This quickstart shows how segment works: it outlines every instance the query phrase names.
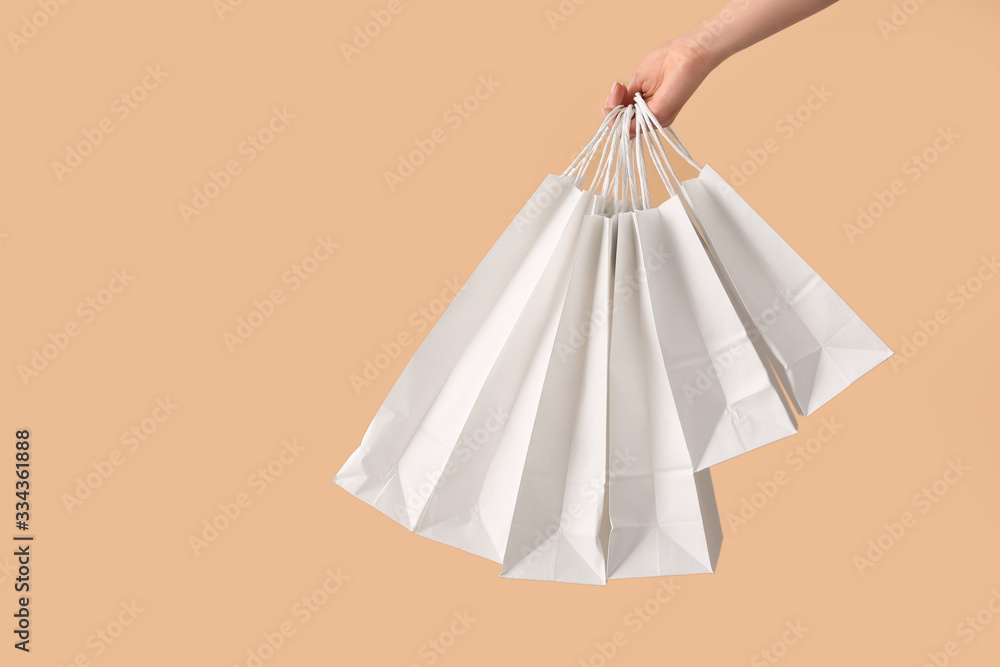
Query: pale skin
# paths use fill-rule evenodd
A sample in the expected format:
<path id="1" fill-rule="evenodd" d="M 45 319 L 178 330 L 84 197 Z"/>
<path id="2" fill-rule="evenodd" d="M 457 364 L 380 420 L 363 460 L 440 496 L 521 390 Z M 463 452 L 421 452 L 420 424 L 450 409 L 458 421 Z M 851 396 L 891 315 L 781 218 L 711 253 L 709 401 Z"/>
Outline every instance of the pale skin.
<path id="1" fill-rule="evenodd" d="M 659 44 L 639 63 L 628 86 L 615 82 L 602 110 L 604 116 L 619 105 L 631 104 L 636 93 L 640 93 L 648 106 L 663 126 L 672 124 L 679 111 L 709 74 L 730 56 L 832 5 L 837 0 L 732 0 L 711 18 L 688 32 Z M 633 119 L 631 130 L 633 138 L 635 125 Z"/>

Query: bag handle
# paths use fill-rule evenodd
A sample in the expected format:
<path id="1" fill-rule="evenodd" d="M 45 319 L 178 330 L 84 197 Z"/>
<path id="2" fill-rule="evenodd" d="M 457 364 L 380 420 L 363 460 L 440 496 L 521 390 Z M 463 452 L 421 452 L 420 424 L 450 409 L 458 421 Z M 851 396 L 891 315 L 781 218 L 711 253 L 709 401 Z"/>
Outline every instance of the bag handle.
<path id="1" fill-rule="evenodd" d="M 623 108 L 613 123 L 606 147 L 607 159 L 601 164 L 590 189 L 593 190 L 599 180 L 603 180 L 600 190 L 600 194 L 612 203 L 615 211 L 619 210 L 626 183 L 623 177 L 622 160 L 629 153 L 628 129 L 634 109 L 631 105 Z"/>
<path id="2" fill-rule="evenodd" d="M 667 174 L 669 163 L 664 150 L 658 139 L 653 133 L 653 128 L 645 113 L 640 109 L 636 116 L 637 143 L 645 142 L 655 168 L 666 188 L 670 196 L 674 196 L 676 192 L 672 182 Z"/>
<path id="3" fill-rule="evenodd" d="M 691 156 L 681 142 L 679 138 L 669 125 L 665 131 L 659 121 L 649 108 L 642 96 L 638 91 L 634 98 L 636 108 L 646 115 L 652 122 L 657 130 L 667 141 L 677 154 L 683 158 L 693 167 L 700 172 L 702 168 Z"/>
<path id="4" fill-rule="evenodd" d="M 637 93 L 636 98 L 637 118 L 637 132 L 640 125 L 643 129 L 643 135 L 650 147 L 650 152 L 659 173 L 672 197 L 678 196 L 696 227 L 700 229 L 701 223 L 697 219 L 697 212 L 681 182 L 674 171 L 659 140 L 660 136 L 664 136 L 673 148 L 677 148 L 663 130 L 655 117 Z M 681 155 L 701 173 L 701 169 L 685 150 L 683 154 L 678 150 Z M 663 170 L 664 165 L 673 182 Z M 654 143 L 659 152 L 653 150 Z M 676 184 L 676 192 L 672 186 L 672 183 Z M 653 132 L 654 126 L 659 132 Z"/>
<path id="5" fill-rule="evenodd" d="M 614 210 L 623 210 L 635 206 L 640 192 L 632 162 L 634 154 L 633 143 L 628 135 L 632 119 L 635 115 L 635 107 L 630 104 L 617 106 L 607 114 L 592 139 L 580 152 L 562 175 L 574 177 L 576 186 L 581 185 L 592 161 L 597 154 L 597 149 L 603 145 L 589 190 L 596 191 L 613 205 Z M 643 164 L 640 173 L 645 174 Z"/>
<path id="6" fill-rule="evenodd" d="M 630 136 L 631 121 L 635 115 L 635 109 L 633 105 L 629 105 L 623 113 L 619 127 L 619 139 L 615 177 L 615 183 L 618 184 L 619 174 L 621 178 L 620 187 L 614 191 L 616 202 L 620 204 L 616 210 L 629 210 L 643 206 L 643 201 L 637 201 L 640 191 L 638 187 L 636 175 L 637 166 L 633 167 L 635 155 L 634 143 Z"/>
<path id="7" fill-rule="evenodd" d="M 594 191 L 599 187 L 599 193 L 612 204 L 615 211 L 647 208 L 651 206 L 648 178 L 644 152 L 648 152 L 656 170 L 671 196 L 675 196 L 680 190 L 680 181 L 673 169 L 660 137 L 664 138 L 674 151 L 700 172 L 702 168 L 692 157 L 674 131 L 669 126 L 665 129 L 646 104 L 640 93 L 636 93 L 633 104 L 617 106 L 605 116 L 592 139 L 586 144 L 562 174 L 573 178 L 576 186 L 581 186 L 591 165 L 601 148 L 596 171 L 588 189 Z M 630 138 L 630 126 L 634 118 L 636 127 L 635 139 Z"/>
<path id="8" fill-rule="evenodd" d="M 700 172 L 702 168 L 694 161 L 683 147 L 678 148 L 664 130 L 639 94 L 637 93 L 636 97 L 637 121 L 637 131 L 641 124 L 643 135 L 649 147 L 651 156 L 659 174 L 671 196 L 683 195 L 684 191 L 681 181 L 673 169 L 660 140 L 660 136 L 664 137 L 671 146 L 680 155 Z"/>
<path id="9" fill-rule="evenodd" d="M 640 119 L 637 113 L 635 117 L 636 127 L 636 134 L 634 142 L 634 147 L 631 156 L 635 162 L 635 169 L 637 184 L 637 193 L 642 209 L 652 206 L 648 190 L 648 180 L 643 151 L 643 144 L 639 129 Z"/>
<path id="10" fill-rule="evenodd" d="M 603 193 L 607 191 L 610 178 L 610 168 L 616 154 L 616 140 L 618 136 L 622 117 L 625 107 L 615 108 L 615 118 L 606 132 L 606 139 L 597 166 L 594 176 L 588 189 L 592 191 L 598 190 L 598 183 L 602 182 L 598 192 Z"/>
<path id="11" fill-rule="evenodd" d="M 639 122 L 633 106 L 632 111 L 632 117 L 624 122 L 623 135 L 627 148 L 624 162 L 629 181 L 630 207 L 640 211 L 650 206 L 649 200 L 647 178 L 644 160 L 642 159 L 641 144 L 637 135 L 634 140 L 629 136 L 632 118 Z"/>
<path id="12" fill-rule="evenodd" d="M 609 121 L 613 115 L 614 119 L 602 133 L 601 137 L 602 147 L 593 178 L 589 189 L 594 190 L 603 173 L 607 169 L 614 150 L 613 139 L 615 135 L 615 128 L 620 121 L 620 115 L 624 110 L 624 106 L 616 108 L 614 112 L 608 114 Z M 581 182 L 593 158 L 596 154 L 596 145 L 595 145 L 581 173 Z"/>
<path id="13" fill-rule="evenodd" d="M 625 106 L 619 105 L 606 115 L 591 141 L 585 146 L 562 175 L 575 177 L 575 184 L 579 185 L 583 179 L 596 153 L 597 148 L 610 132 L 613 124 Z M 605 142 L 603 151 L 607 150 L 607 143 Z M 604 151 L 598 163 L 604 159 Z"/>

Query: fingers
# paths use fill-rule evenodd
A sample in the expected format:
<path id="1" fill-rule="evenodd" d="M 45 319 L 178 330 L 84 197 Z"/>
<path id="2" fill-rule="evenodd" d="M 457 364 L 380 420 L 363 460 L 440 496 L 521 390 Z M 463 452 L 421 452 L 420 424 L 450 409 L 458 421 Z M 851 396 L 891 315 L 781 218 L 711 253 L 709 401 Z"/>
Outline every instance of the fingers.
<path id="1" fill-rule="evenodd" d="M 620 105 L 627 106 L 632 103 L 634 97 L 634 93 L 630 93 L 630 88 L 618 82 L 614 82 L 602 109 L 602 115 L 606 116 L 609 113 L 616 107 Z M 630 124 L 630 138 L 635 139 L 636 123 L 634 117 Z M 635 78 L 629 86 L 635 86 Z"/>
<path id="2" fill-rule="evenodd" d="M 627 88 L 617 81 L 612 84 L 611 90 L 605 102 L 604 108 L 602 110 L 602 114 L 606 116 L 611 111 L 617 106 L 625 104 Z"/>
<path id="3" fill-rule="evenodd" d="M 644 81 L 640 80 L 637 76 L 633 76 L 633 78 L 626 90 L 626 97 L 630 102 L 634 101 L 635 95 L 639 92 L 645 99 L 644 85 Z"/>
<path id="4" fill-rule="evenodd" d="M 606 116 L 609 113 L 616 107 L 620 105 L 626 106 L 633 103 L 636 92 L 641 94 L 643 85 L 636 75 L 634 76 L 628 87 L 618 82 L 613 83 L 608 96 L 602 109 L 602 115 Z M 630 122 L 630 138 L 635 140 L 636 134 L 636 122 L 634 118 Z M 649 101 L 651 109 L 661 119 L 661 113 L 651 107 L 655 98 L 651 97 Z"/>

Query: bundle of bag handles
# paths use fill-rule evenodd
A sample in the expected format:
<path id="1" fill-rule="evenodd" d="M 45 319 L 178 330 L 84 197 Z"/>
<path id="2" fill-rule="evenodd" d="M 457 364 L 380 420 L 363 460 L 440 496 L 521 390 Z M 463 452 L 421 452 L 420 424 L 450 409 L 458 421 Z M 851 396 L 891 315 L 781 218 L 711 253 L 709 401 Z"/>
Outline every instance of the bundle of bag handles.
<path id="1" fill-rule="evenodd" d="M 634 104 L 618 106 L 606 115 L 593 139 L 587 144 L 562 175 L 574 177 L 575 186 L 581 185 L 599 146 L 603 145 L 596 172 L 588 190 L 598 192 L 612 207 L 611 213 L 632 210 L 639 210 L 651 207 L 646 167 L 643 148 L 644 143 L 659 175 L 671 197 L 681 192 L 681 183 L 673 169 L 660 140 L 661 135 L 678 154 L 700 172 L 702 168 L 691 156 L 669 126 L 665 129 L 647 106 L 640 93 L 636 93 Z M 629 138 L 632 118 L 636 121 L 635 139 Z"/>

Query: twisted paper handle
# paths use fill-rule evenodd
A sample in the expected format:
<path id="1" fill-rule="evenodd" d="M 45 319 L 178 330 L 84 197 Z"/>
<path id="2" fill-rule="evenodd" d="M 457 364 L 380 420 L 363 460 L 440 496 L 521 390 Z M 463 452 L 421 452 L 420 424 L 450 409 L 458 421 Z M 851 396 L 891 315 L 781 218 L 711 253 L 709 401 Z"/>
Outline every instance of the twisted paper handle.
<path id="1" fill-rule="evenodd" d="M 644 144 L 656 170 L 671 197 L 681 192 L 680 181 L 672 167 L 660 139 L 662 136 L 675 152 L 700 172 L 702 167 L 693 159 L 676 134 L 669 126 L 665 130 L 646 104 L 640 93 L 636 93 L 634 104 L 620 105 L 607 114 L 593 137 L 564 172 L 563 176 L 574 177 L 574 185 L 581 186 L 599 147 L 601 151 L 596 170 L 588 190 L 597 192 L 609 202 L 613 212 L 649 208 L 651 205 L 644 151 Z M 636 126 L 634 139 L 630 138 L 630 125 L 634 117 Z"/>

